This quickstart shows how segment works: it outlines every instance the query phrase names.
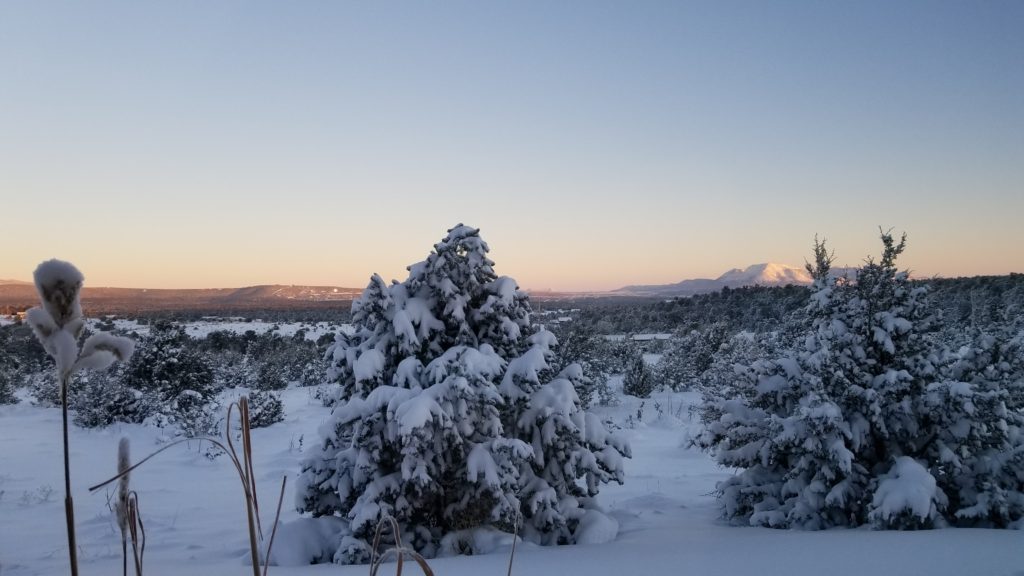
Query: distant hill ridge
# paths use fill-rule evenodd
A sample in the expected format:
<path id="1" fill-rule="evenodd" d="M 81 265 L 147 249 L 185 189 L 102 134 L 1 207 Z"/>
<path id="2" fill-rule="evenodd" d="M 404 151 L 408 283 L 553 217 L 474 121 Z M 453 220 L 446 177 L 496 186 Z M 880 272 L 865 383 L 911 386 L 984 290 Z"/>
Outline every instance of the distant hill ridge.
<path id="1" fill-rule="evenodd" d="M 362 288 L 354 288 L 327 286 L 261 285 L 240 288 L 202 289 L 159 289 L 96 287 L 84 286 L 82 293 L 83 306 L 90 314 L 192 310 L 242 310 L 341 307 L 345 307 L 362 292 Z M 8 283 L 0 282 L 0 308 L 22 308 L 38 304 L 38 298 L 34 285 L 26 282 Z"/>

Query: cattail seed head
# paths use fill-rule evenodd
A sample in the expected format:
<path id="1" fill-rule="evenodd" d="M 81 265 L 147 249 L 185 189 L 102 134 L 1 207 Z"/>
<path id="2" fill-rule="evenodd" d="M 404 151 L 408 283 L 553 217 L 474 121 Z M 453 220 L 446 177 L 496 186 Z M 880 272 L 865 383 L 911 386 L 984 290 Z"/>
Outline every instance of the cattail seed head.
<path id="1" fill-rule="evenodd" d="M 36 288 L 41 300 L 43 307 L 50 315 L 57 326 L 62 328 L 72 322 L 81 318 L 82 314 L 79 298 L 80 291 L 84 280 L 82 273 L 71 263 L 55 259 L 51 259 L 40 264 L 33 273 Z"/>

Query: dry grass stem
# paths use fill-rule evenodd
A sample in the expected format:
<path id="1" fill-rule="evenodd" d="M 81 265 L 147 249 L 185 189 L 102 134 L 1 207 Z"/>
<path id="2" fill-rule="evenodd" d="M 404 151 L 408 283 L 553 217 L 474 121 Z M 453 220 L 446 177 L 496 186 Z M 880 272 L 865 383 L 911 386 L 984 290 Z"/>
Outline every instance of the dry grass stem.
<path id="1" fill-rule="evenodd" d="M 376 576 L 382 564 L 391 556 L 396 556 L 396 576 L 401 576 L 403 568 L 405 555 L 416 562 L 425 576 L 434 576 L 433 572 L 422 555 L 412 549 L 403 546 L 398 523 L 392 516 L 384 516 L 377 525 L 371 551 L 370 570 L 370 576 Z M 390 526 L 394 535 L 395 546 L 385 551 L 378 556 L 378 551 L 381 544 L 383 528 L 386 524 Z"/>
<path id="2" fill-rule="evenodd" d="M 277 529 L 287 481 L 287 476 L 283 476 L 282 481 L 281 488 L 278 501 L 274 519 L 273 526 L 266 550 L 263 566 L 264 566 L 263 576 L 267 576 L 269 568 L 271 551 L 272 549 Z"/>
<path id="3" fill-rule="evenodd" d="M 229 405 L 225 422 L 225 442 L 208 437 L 185 438 L 174 441 L 155 451 L 133 465 L 119 471 L 117 475 L 89 488 L 90 492 L 94 492 L 112 483 L 128 476 L 131 472 L 159 454 L 177 445 L 195 440 L 208 442 L 228 455 L 239 477 L 246 503 L 246 510 L 250 544 L 250 555 L 254 576 L 261 576 L 259 566 L 258 540 L 262 542 L 262 531 L 259 521 L 258 502 L 256 498 L 256 484 L 252 458 L 251 427 L 249 417 L 248 398 L 243 396 L 238 402 Z M 239 413 L 242 447 L 241 455 L 237 452 L 232 436 L 232 414 L 236 407 Z M 284 486 L 283 482 L 281 496 L 278 502 L 278 516 L 283 498 Z M 73 554 L 73 569 L 72 576 L 78 576 Z M 69 539 L 73 539 L 73 532 L 69 532 Z M 266 558 L 269 560 L 269 545 Z M 262 575 L 266 576 L 266 566 Z M 275 518 L 275 534 L 277 522 Z M 260 535 L 257 540 L 257 531 Z"/>
<path id="4" fill-rule="evenodd" d="M 518 538 L 518 531 L 522 520 L 521 513 L 517 512 L 516 521 L 514 527 L 512 546 L 508 565 L 507 576 L 511 576 L 512 570 Z"/>
<path id="5" fill-rule="evenodd" d="M 127 510 L 128 522 L 128 527 L 131 538 L 134 562 L 136 571 L 136 576 L 142 576 L 143 572 L 143 564 L 146 541 L 145 531 L 138 502 L 138 495 L 135 491 L 131 491 L 128 496 L 128 506 Z"/>

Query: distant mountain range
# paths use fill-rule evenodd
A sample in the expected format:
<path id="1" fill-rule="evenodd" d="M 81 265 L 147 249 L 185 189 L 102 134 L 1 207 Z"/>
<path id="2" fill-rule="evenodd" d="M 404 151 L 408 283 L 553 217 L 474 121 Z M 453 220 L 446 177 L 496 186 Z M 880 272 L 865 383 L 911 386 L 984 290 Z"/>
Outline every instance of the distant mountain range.
<path id="1" fill-rule="evenodd" d="M 153 289 L 85 287 L 82 294 L 83 306 L 88 314 L 120 314 L 144 312 L 208 311 L 209 313 L 320 308 L 347 308 L 350 303 L 362 293 L 363 289 L 327 286 L 261 285 L 238 288 L 206 289 Z M 691 279 L 672 284 L 627 286 L 610 292 L 572 292 L 528 291 L 531 297 L 540 300 L 556 300 L 618 296 L 667 298 L 717 292 L 727 287 L 809 285 L 812 279 L 804 268 L 774 263 L 763 263 L 730 270 L 715 279 Z M 33 283 L 0 279 L 0 312 L 22 309 L 39 303 Z M 837 268 L 832 271 L 837 275 L 846 275 L 853 269 Z"/>
<path id="2" fill-rule="evenodd" d="M 776 263 L 753 264 L 744 269 L 734 268 L 715 279 L 691 279 L 672 284 L 656 285 L 639 285 L 627 286 L 611 292 L 611 294 L 637 296 L 666 297 L 689 296 L 720 291 L 724 288 L 736 288 L 750 286 L 762 286 L 811 285 L 812 278 L 805 268 Z M 831 273 L 835 276 L 846 276 L 854 273 L 855 268 L 834 268 Z"/>

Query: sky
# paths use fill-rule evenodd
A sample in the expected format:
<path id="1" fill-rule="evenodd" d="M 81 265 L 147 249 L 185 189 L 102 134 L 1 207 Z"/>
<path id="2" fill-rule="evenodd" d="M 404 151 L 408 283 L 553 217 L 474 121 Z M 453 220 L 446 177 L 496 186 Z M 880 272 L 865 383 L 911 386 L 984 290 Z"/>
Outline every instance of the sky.
<path id="1" fill-rule="evenodd" d="M 228 287 L 274 283 L 364 287 L 371 273 L 404 280 L 406 265 L 422 260 L 447 229 L 461 222 L 481 229 L 499 272 L 534 290 L 598 290 L 716 276 L 728 269 L 768 261 L 800 265 L 810 254 L 815 234 L 827 239 L 842 265 L 879 253 L 878 227 L 908 232 L 908 248 L 900 263 L 920 275 L 955 276 L 1024 271 L 1024 2 L 687 2 L 679 1 L 435 2 L 65 2 L 0 0 L 0 278 L 29 279 L 37 262 L 53 257 L 72 261 L 85 273 L 87 286 Z"/>

